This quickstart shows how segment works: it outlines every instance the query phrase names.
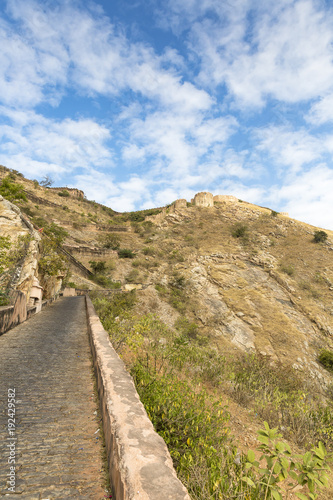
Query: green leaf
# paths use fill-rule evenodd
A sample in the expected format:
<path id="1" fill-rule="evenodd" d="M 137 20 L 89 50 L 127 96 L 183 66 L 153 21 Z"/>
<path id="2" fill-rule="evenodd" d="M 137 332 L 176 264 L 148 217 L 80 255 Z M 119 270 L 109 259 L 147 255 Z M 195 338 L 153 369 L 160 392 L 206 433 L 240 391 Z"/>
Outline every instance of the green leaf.
<path id="1" fill-rule="evenodd" d="M 298 476 L 294 471 L 290 470 L 289 472 L 289 476 L 294 480 L 298 482 Z"/>
<path id="2" fill-rule="evenodd" d="M 253 463 L 255 459 L 255 454 L 253 450 L 249 450 L 247 454 L 247 458 L 248 462 Z"/>
<path id="3" fill-rule="evenodd" d="M 283 468 L 284 469 L 288 469 L 289 465 L 289 461 L 284 457 L 282 457 L 280 462 Z"/>
<path id="4" fill-rule="evenodd" d="M 311 454 L 310 452 L 306 452 L 303 457 L 303 461 L 305 465 L 307 465 L 310 463 L 312 456 L 311 458 Z"/>
<path id="5" fill-rule="evenodd" d="M 295 496 L 301 500 L 309 500 L 307 495 L 305 495 L 301 493 L 297 493 L 294 495 L 297 495 Z"/>
<path id="6" fill-rule="evenodd" d="M 274 474 L 278 474 L 276 475 L 280 474 L 282 468 L 280 464 L 278 463 L 277 462 L 274 466 L 273 470 Z"/>
<path id="7" fill-rule="evenodd" d="M 245 476 L 243 478 L 242 476 L 242 481 L 247 483 L 249 486 L 254 487 L 255 487 L 255 483 L 249 478 Z"/>
<path id="8" fill-rule="evenodd" d="M 277 491 L 275 490 L 271 490 L 272 497 L 276 500 L 283 500 L 283 498 L 281 494 Z"/>
<path id="9" fill-rule="evenodd" d="M 259 435 L 258 438 L 259 441 L 264 444 L 267 445 L 269 444 L 269 440 L 267 436 L 263 435 Z"/>
<path id="10" fill-rule="evenodd" d="M 276 450 L 280 452 L 284 451 L 285 450 L 285 446 L 283 442 L 277 442 L 275 446 Z"/>

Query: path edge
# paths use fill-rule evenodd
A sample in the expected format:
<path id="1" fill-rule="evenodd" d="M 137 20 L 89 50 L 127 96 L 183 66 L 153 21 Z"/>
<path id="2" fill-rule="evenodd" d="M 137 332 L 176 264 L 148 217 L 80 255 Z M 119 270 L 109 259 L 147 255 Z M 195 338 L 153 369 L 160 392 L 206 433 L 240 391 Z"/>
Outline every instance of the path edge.
<path id="1" fill-rule="evenodd" d="M 187 490 L 177 477 L 170 454 L 164 441 L 155 431 L 141 402 L 132 378 L 127 371 L 124 364 L 112 346 L 108 334 L 104 329 L 95 310 L 90 297 L 86 294 L 86 305 L 89 337 L 96 379 L 108 460 L 109 473 L 113 497 L 118 500 L 190 500 Z"/>

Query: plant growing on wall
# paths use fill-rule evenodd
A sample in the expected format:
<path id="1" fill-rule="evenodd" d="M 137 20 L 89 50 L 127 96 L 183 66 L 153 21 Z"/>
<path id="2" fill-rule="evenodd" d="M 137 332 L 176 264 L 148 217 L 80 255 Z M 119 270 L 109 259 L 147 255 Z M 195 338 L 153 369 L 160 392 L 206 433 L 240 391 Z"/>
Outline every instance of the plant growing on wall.
<path id="1" fill-rule="evenodd" d="M 2 273 L 9 265 L 11 260 L 8 252 L 11 247 L 11 242 L 9 236 L 3 237 L 5 236 L 0 236 L 0 273 Z"/>

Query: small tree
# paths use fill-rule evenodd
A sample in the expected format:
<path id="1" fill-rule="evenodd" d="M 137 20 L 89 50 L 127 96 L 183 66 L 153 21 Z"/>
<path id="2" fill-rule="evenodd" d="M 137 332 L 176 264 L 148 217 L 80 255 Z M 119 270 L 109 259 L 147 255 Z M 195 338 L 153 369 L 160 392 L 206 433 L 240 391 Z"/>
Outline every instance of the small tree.
<path id="1" fill-rule="evenodd" d="M 114 234 L 107 234 L 106 236 L 102 236 L 100 239 L 101 244 L 102 242 L 103 247 L 108 249 L 117 250 L 120 246 L 120 239 L 118 235 Z"/>
<path id="2" fill-rule="evenodd" d="M 326 232 L 322 230 L 319 230 L 314 232 L 314 242 L 319 243 L 319 242 L 323 242 L 327 240 L 328 236 Z"/>
<path id="3" fill-rule="evenodd" d="M 40 185 L 44 187 L 48 187 L 52 186 L 54 182 L 50 176 L 48 175 L 44 176 L 44 177 L 42 181 L 40 181 Z"/>
<path id="4" fill-rule="evenodd" d="M 97 261 L 89 261 L 89 265 L 90 264 L 92 269 L 93 269 L 94 274 L 101 273 L 105 271 L 106 269 L 106 262 L 104 261 L 95 262 Z"/>

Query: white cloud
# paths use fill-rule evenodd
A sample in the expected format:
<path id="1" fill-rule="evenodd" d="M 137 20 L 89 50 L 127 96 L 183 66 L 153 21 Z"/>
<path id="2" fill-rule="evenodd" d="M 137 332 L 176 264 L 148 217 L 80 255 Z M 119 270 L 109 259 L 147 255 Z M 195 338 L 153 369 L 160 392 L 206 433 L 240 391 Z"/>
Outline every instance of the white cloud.
<path id="1" fill-rule="evenodd" d="M 190 110 L 207 109 L 212 105 L 213 100 L 206 91 L 197 88 L 189 81 L 182 82 L 182 76 L 177 74 L 176 67 L 180 67 L 182 59 L 174 49 L 168 49 L 160 57 L 149 47 L 139 43 L 131 43 L 120 29 L 116 29 L 109 19 L 99 13 L 77 8 L 65 2 L 56 8 L 45 7 L 33 0 L 15 0 L 10 5 L 10 13 L 21 26 L 21 36 L 15 35 L 16 46 L 11 46 L 8 41 L 10 29 L 8 25 L 4 30 L 4 42 L 9 54 L 2 57 L 10 61 L 9 67 L 16 69 L 11 71 L 12 94 L 8 95 L 14 105 L 21 84 L 26 81 L 30 82 L 31 88 L 23 92 L 24 103 L 33 105 L 41 101 L 58 95 L 59 89 L 50 88 L 51 83 L 53 87 L 60 86 L 63 92 L 67 85 L 75 85 L 78 91 L 88 96 L 101 95 L 113 95 L 129 89 L 147 98 L 156 100 L 162 105 Z M 3 63 L 3 82 L 6 82 L 6 64 Z M 164 68 L 165 63 L 169 68 Z"/>
<path id="2" fill-rule="evenodd" d="M 333 123 L 333 93 L 321 97 L 321 99 L 313 104 L 307 116 L 306 117 L 307 121 L 315 125 L 319 125 L 330 122 Z"/>
<path id="3" fill-rule="evenodd" d="M 170 180 L 182 179 L 189 174 L 197 176 L 198 167 L 206 155 L 212 156 L 215 162 L 220 160 L 220 155 L 215 154 L 217 145 L 224 145 L 235 131 L 238 125 L 236 119 L 228 116 L 215 119 L 206 118 L 200 113 L 177 114 L 169 112 L 156 112 L 149 115 L 144 119 L 133 119 L 129 127 L 129 142 L 132 146 L 123 148 L 125 157 L 132 155 L 137 159 L 152 158 L 156 160 L 152 172 Z"/>
<path id="4" fill-rule="evenodd" d="M 290 182 L 281 187 L 276 187 L 272 189 L 269 195 L 269 199 L 275 199 L 280 202 L 281 210 L 289 212 L 290 216 L 299 220 L 304 221 L 313 225 L 333 230 L 332 191 L 333 193 L 333 170 L 324 164 L 319 164 L 308 171 L 300 174 Z"/>
<path id="5" fill-rule="evenodd" d="M 199 81 L 210 89 L 225 83 L 230 93 L 237 101 L 240 106 L 264 106 L 268 97 L 290 103 L 312 99 L 327 92 L 332 86 L 333 68 L 332 58 L 333 54 L 333 13 L 325 4 L 311 0 L 282 0 L 278 2 L 270 0 L 264 2 L 241 0 L 230 3 L 213 0 L 188 0 L 184 2 L 170 0 L 164 13 L 168 24 L 178 33 L 184 29 L 188 30 L 188 42 L 190 50 L 196 55 L 201 67 Z"/>
<path id="6" fill-rule="evenodd" d="M 257 148 L 258 151 L 267 153 L 275 162 L 280 170 L 284 167 L 289 167 L 289 172 L 298 172 L 303 166 L 321 158 L 326 151 L 325 142 L 322 138 L 317 138 L 304 129 L 294 130 L 289 127 L 283 127 L 271 126 L 266 129 L 257 130 L 255 134 L 259 141 Z"/>
<path id="7" fill-rule="evenodd" d="M 70 172 L 77 168 L 89 168 L 93 165 L 103 167 L 112 165 L 111 151 L 104 145 L 110 138 L 110 131 L 92 120 L 84 119 L 75 121 L 70 119 L 58 121 L 48 119 L 31 111 L 19 112 L 1 107 L 2 114 L 11 120 L 11 123 L 0 128 L 0 139 L 2 143 L 2 152 L 0 156 L 0 162 L 8 167 L 20 170 L 25 174 L 31 175 L 35 169 L 35 175 L 43 173 L 54 172 L 57 165 L 59 174 L 65 170 Z"/>

